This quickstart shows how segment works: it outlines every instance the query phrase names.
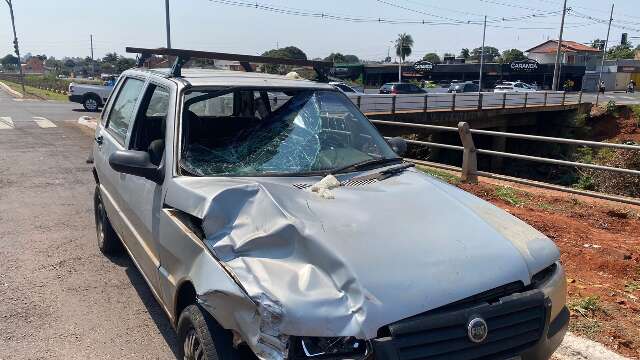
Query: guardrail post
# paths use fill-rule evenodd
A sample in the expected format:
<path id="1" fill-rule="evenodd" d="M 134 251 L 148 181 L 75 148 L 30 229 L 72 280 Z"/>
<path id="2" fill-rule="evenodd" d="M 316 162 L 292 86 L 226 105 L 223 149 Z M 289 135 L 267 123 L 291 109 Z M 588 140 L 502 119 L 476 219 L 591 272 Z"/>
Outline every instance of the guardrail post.
<path id="1" fill-rule="evenodd" d="M 563 93 L 562 101 L 561 105 L 563 106 L 565 105 L 566 95 L 566 91 L 564 92 Z"/>
<path id="2" fill-rule="evenodd" d="M 454 111 L 455 111 L 456 99 L 456 93 L 452 93 L 452 101 L 451 110 Z"/>
<path id="3" fill-rule="evenodd" d="M 478 95 L 478 110 L 481 110 L 483 105 L 483 94 L 480 92 Z"/>
<path id="4" fill-rule="evenodd" d="M 528 98 L 528 92 L 525 92 L 524 99 L 524 108 L 527 108 Z"/>
<path id="5" fill-rule="evenodd" d="M 357 97 L 357 106 L 360 110 L 361 106 L 361 97 L 359 94 Z"/>
<path id="6" fill-rule="evenodd" d="M 424 99 L 424 112 L 427 112 L 428 108 L 428 94 L 425 94 Z"/>
<path id="7" fill-rule="evenodd" d="M 463 182 L 474 183 L 478 183 L 477 174 L 477 153 L 468 123 L 464 122 L 458 122 L 458 130 L 462 144 L 464 148 L 463 152 L 462 173 L 461 179 Z"/>
<path id="8" fill-rule="evenodd" d="M 581 104 L 582 103 L 582 99 L 583 93 L 581 90 L 579 93 L 578 102 L 578 104 Z"/>
<path id="9" fill-rule="evenodd" d="M 544 106 L 548 106 L 547 105 L 548 92 L 544 92 Z"/>
<path id="10" fill-rule="evenodd" d="M 396 110 L 396 95 L 392 95 L 392 104 L 391 113 L 394 114 L 395 114 Z"/>
<path id="11" fill-rule="evenodd" d="M 507 92 L 503 93 L 502 106 L 503 109 L 507 108 L 506 107 L 506 99 L 507 93 L 505 93 Z"/>

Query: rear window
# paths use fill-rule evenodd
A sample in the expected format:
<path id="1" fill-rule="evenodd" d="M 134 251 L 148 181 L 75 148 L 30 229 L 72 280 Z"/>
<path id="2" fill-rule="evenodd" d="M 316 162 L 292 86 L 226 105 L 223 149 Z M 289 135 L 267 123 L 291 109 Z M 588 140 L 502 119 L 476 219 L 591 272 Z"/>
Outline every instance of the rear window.
<path id="1" fill-rule="evenodd" d="M 384 84 L 382 87 L 382 89 L 390 90 L 392 88 L 393 84 Z"/>

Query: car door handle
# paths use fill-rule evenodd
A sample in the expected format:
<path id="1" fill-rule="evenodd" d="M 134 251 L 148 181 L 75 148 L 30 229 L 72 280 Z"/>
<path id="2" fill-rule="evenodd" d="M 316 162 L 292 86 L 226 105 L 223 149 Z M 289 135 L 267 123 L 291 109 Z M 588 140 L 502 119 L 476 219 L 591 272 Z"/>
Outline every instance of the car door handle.
<path id="1" fill-rule="evenodd" d="M 103 143 L 103 136 L 98 136 L 94 138 L 95 142 L 99 145 L 102 145 Z"/>

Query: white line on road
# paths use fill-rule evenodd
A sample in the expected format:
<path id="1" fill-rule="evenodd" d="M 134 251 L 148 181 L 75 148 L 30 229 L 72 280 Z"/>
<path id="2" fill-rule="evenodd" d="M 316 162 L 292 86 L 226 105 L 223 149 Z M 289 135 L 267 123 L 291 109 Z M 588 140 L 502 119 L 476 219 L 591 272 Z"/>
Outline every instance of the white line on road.
<path id="1" fill-rule="evenodd" d="M 33 118 L 37 125 L 41 128 L 52 128 L 57 126 L 54 123 L 47 119 L 43 117 L 33 117 Z"/>
<path id="2" fill-rule="evenodd" d="M 5 129 L 12 129 L 14 128 L 14 124 L 11 117 L 0 117 L 0 130 Z"/>

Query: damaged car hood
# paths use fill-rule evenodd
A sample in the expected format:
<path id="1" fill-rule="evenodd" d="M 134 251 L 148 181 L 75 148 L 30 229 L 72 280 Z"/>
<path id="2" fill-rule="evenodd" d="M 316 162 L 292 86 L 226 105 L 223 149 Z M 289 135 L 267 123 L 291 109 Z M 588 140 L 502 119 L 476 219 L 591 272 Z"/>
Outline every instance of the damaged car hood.
<path id="1" fill-rule="evenodd" d="M 335 198 L 325 200 L 307 188 L 321 178 L 175 178 L 167 192 L 166 204 L 202 219 L 205 244 L 234 274 L 258 307 L 262 332 L 277 334 L 313 336 L 357 336 L 361 338 L 375 338 L 379 327 L 515 281 L 529 284 L 532 275 L 550 265 L 559 258 L 559 251 L 548 238 L 511 215 L 476 197 L 411 168 L 394 177 L 371 183 L 345 182 L 350 177 L 338 177 L 346 185 L 332 190 Z"/>

